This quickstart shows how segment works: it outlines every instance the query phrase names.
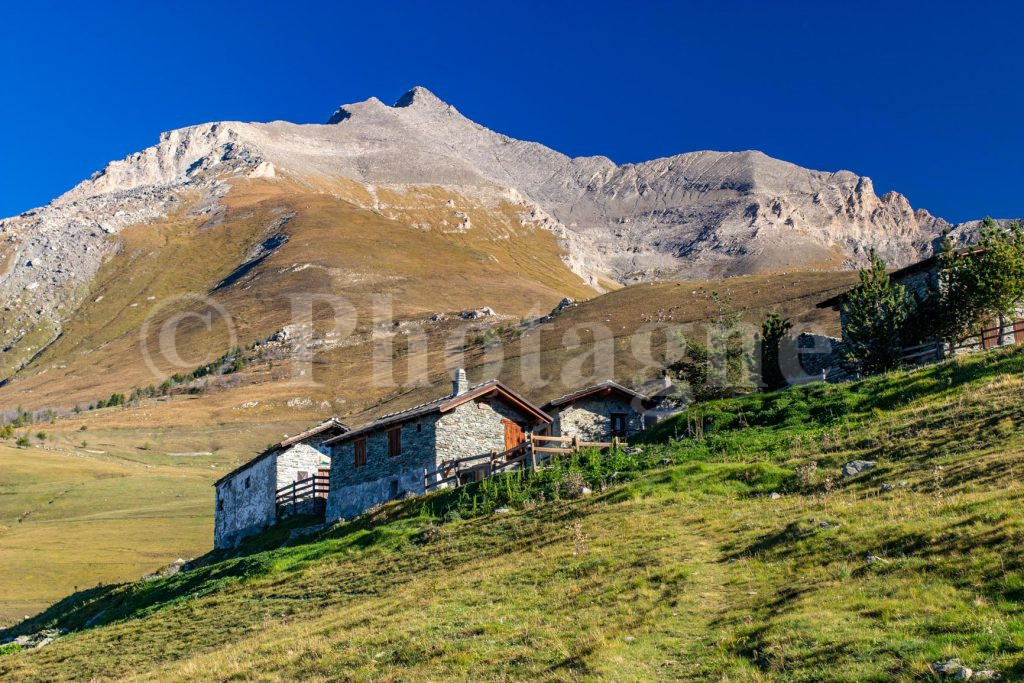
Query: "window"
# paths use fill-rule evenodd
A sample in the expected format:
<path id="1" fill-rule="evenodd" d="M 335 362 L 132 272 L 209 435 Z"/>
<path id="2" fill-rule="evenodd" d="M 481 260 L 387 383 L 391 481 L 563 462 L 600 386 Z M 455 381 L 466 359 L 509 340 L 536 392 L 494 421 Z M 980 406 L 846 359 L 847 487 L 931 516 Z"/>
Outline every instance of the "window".
<path id="1" fill-rule="evenodd" d="M 401 427 L 397 427 L 387 431 L 388 439 L 388 452 L 390 457 L 395 457 L 400 455 L 402 451 L 401 432 Z"/>
<path id="2" fill-rule="evenodd" d="M 393 499 L 397 498 L 399 494 L 399 484 L 398 480 L 390 480 L 390 498 Z"/>
<path id="3" fill-rule="evenodd" d="M 245 488 L 249 489 L 251 485 L 251 479 L 250 477 L 246 477 L 244 484 Z"/>
<path id="4" fill-rule="evenodd" d="M 224 501 L 225 500 L 221 499 L 218 501 L 218 505 L 217 507 L 218 511 L 223 511 L 224 509 Z"/>
<path id="5" fill-rule="evenodd" d="M 613 436 L 624 436 L 626 433 L 627 417 L 625 413 L 611 413 L 611 432 Z"/>
<path id="6" fill-rule="evenodd" d="M 366 462 L 366 439 L 365 437 L 354 440 L 354 467 L 360 467 L 365 466 Z"/>
<path id="7" fill-rule="evenodd" d="M 420 433 L 422 430 L 422 423 L 418 422 L 417 421 L 416 429 L 417 433 Z"/>

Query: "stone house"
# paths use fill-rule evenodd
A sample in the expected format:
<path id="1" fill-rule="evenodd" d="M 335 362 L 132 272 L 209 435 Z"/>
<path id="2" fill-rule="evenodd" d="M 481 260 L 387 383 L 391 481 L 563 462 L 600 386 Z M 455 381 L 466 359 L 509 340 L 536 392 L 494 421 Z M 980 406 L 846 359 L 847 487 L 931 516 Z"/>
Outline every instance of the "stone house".
<path id="1" fill-rule="evenodd" d="M 653 406 L 653 399 L 609 380 L 600 383 L 550 401 L 541 408 L 552 417 L 552 436 L 575 436 L 584 441 L 610 442 L 613 437 L 626 438 L 645 429 L 648 412 Z"/>
<path id="2" fill-rule="evenodd" d="M 1024 343 L 1024 301 L 1011 316 L 996 315 L 984 324 L 984 333 L 974 338 L 965 340 L 953 348 L 946 348 L 941 345 L 935 344 L 935 352 L 930 355 L 926 354 L 926 360 L 942 357 L 949 354 L 990 348 L 1020 343 Z M 939 282 L 940 259 L 938 254 L 890 272 L 890 281 L 904 286 L 908 292 L 918 298 L 924 298 Z M 830 308 L 839 312 L 841 328 L 845 332 L 848 321 L 842 306 L 849 292 L 843 292 L 817 304 L 817 308 Z M 967 248 L 959 252 L 962 257 L 969 257 L 983 248 Z"/>
<path id="3" fill-rule="evenodd" d="M 327 440 L 349 431 L 347 425 L 332 417 L 310 429 L 281 441 L 217 480 L 214 485 L 216 489 L 214 547 L 219 549 L 234 547 L 245 537 L 259 532 L 275 523 L 279 517 L 276 492 L 289 484 L 316 476 L 318 472 L 326 474 L 330 465 L 330 448 L 324 445 Z M 313 495 L 303 501 L 301 512 L 312 512 L 318 507 Z"/>
<path id="4" fill-rule="evenodd" d="M 386 415 L 359 429 L 334 437 L 326 442 L 331 449 L 330 488 L 327 503 L 326 521 L 354 517 L 372 506 L 411 494 L 419 495 L 425 492 L 425 471 L 433 471 L 446 462 L 480 455 L 482 460 L 495 452 L 501 452 L 522 443 L 526 433 L 546 428 L 551 423 L 550 416 L 496 379 L 470 388 L 464 371 L 460 369 L 455 374 L 451 394 L 404 411 Z"/>

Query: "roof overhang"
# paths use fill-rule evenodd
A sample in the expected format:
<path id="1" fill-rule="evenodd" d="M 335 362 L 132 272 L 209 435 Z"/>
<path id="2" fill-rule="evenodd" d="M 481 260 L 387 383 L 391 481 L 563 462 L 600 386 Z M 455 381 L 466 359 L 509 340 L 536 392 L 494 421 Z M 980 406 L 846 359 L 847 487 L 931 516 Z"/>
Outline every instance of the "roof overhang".
<path id="1" fill-rule="evenodd" d="M 545 411 L 557 408 L 587 398 L 597 396 L 606 396 L 615 394 L 630 400 L 640 400 L 642 406 L 646 408 L 653 404 L 653 400 L 648 396 L 632 390 L 609 380 L 593 386 L 585 388 L 550 401 L 542 407 Z"/>

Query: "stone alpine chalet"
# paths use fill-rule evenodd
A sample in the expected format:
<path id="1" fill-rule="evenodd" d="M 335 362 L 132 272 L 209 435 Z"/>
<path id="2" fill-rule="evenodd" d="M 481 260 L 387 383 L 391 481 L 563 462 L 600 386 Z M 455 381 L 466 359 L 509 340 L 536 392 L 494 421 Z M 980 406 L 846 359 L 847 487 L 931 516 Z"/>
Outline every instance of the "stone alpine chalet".
<path id="1" fill-rule="evenodd" d="M 369 508 L 391 500 L 426 493 L 425 473 L 457 460 L 474 463 L 522 444 L 528 433 L 577 436 L 583 441 L 608 441 L 614 437 L 624 438 L 641 431 L 652 399 L 608 380 L 549 402 L 543 410 L 495 379 L 470 388 L 464 369 L 456 370 L 450 393 L 431 402 L 385 416 L 353 431 L 334 417 L 301 434 L 282 441 L 217 481 L 215 548 L 235 547 L 243 538 L 267 528 L 282 517 L 295 513 L 323 515 L 327 523 L 356 516 Z"/>
<path id="2" fill-rule="evenodd" d="M 552 436 L 575 436 L 584 441 L 608 442 L 614 437 L 625 438 L 645 429 L 645 415 L 652 406 L 652 399 L 609 380 L 594 385 L 548 402 L 541 408 L 552 417 Z"/>
<path id="3" fill-rule="evenodd" d="M 551 417 L 496 379 L 470 388 L 463 369 L 455 372 L 450 395 L 403 411 L 384 416 L 366 426 L 330 439 L 326 443 L 331 449 L 330 493 L 327 502 L 326 521 L 354 517 L 372 506 L 410 494 L 421 495 L 425 490 L 424 470 L 433 471 L 444 462 L 475 456 L 484 457 L 513 448 L 524 441 L 526 433 L 545 430 L 550 426 Z"/>
<path id="4" fill-rule="evenodd" d="M 996 315 L 985 322 L 981 333 L 955 344 L 934 342 L 905 349 L 905 361 L 911 364 L 939 360 L 949 355 L 1010 345 L 1024 343 L 1024 302 L 1019 302 L 1012 316 Z M 939 285 L 941 261 L 939 255 L 935 255 L 889 273 L 890 282 L 904 286 L 907 291 L 918 298 L 922 298 Z M 843 306 L 851 289 L 818 303 L 817 308 L 830 308 L 838 312 L 844 336 L 849 322 Z M 958 252 L 960 258 L 970 258 L 985 249 L 971 246 Z"/>
<path id="5" fill-rule="evenodd" d="M 217 549 L 235 546 L 245 537 L 259 532 L 276 522 L 279 515 L 277 504 L 277 490 L 287 485 L 313 477 L 319 472 L 325 472 L 330 465 L 330 450 L 323 444 L 326 440 L 349 431 L 349 427 L 335 418 L 331 418 L 297 435 L 287 438 L 264 451 L 254 458 L 228 473 L 215 482 L 216 502 L 214 545 Z M 316 501 L 315 496 L 307 503 L 305 511 L 313 512 L 322 501 Z"/>

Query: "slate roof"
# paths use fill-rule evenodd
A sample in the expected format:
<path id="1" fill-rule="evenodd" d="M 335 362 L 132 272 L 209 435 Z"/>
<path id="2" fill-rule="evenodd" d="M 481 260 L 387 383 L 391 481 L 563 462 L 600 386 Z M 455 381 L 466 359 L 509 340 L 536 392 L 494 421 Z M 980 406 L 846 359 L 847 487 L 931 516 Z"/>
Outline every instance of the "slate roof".
<path id="1" fill-rule="evenodd" d="M 412 419 L 437 412 L 447 412 L 471 400 L 495 393 L 503 395 L 506 399 L 522 408 L 535 417 L 537 422 L 551 423 L 551 417 L 526 399 L 497 380 L 492 380 L 474 386 L 462 393 L 455 396 L 449 395 L 403 410 L 384 415 L 366 425 L 327 440 L 324 445 L 333 445 L 370 432 L 394 425 L 400 424 Z"/>
<path id="2" fill-rule="evenodd" d="M 546 411 L 571 403 L 588 396 L 605 391 L 608 391 L 621 394 L 631 399 L 639 399 L 643 405 L 648 405 L 652 400 L 650 397 L 630 389 L 611 380 L 606 380 L 597 384 L 560 397 L 548 402 L 541 408 Z"/>
<path id="3" fill-rule="evenodd" d="M 350 430 L 350 427 L 336 418 L 332 417 L 294 436 L 288 437 L 268 448 L 258 455 L 227 473 L 213 483 L 215 487 L 262 460 L 284 449 L 331 429 Z"/>

